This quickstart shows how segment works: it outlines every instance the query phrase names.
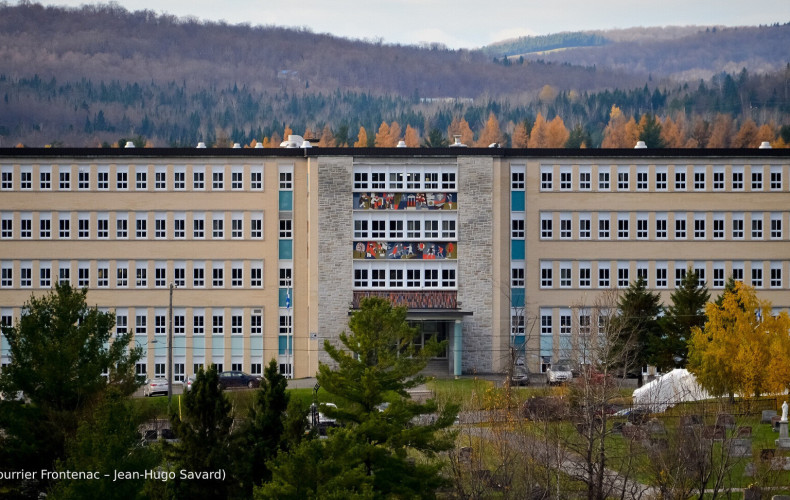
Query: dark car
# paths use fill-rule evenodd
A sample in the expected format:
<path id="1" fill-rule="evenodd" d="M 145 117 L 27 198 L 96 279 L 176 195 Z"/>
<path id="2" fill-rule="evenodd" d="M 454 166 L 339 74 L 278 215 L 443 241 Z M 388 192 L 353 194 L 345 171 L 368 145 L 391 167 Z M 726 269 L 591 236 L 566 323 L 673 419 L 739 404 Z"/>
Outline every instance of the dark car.
<path id="1" fill-rule="evenodd" d="M 252 388 L 259 387 L 261 379 L 261 377 L 252 375 L 239 371 L 225 371 L 220 373 L 219 374 L 219 384 L 222 389 L 225 389 L 231 387 L 245 387 Z"/>

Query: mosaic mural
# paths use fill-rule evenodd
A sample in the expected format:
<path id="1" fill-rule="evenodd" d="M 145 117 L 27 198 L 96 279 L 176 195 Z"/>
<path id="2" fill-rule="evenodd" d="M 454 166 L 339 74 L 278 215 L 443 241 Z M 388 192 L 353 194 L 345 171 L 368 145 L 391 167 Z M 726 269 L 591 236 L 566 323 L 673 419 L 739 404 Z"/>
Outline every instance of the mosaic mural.
<path id="1" fill-rule="evenodd" d="M 352 306 L 354 309 L 358 309 L 362 299 L 368 297 L 380 297 L 388 300 L 395 306 L 404 306 L 415 309 L 458 309 L 457 295 L 457 291 L 421 291 L 417 292 L 401 291 L 383 292 L 385 291 L 354 291 Z"/>
<path id="2" fill-rule="evenodd" d="M 419 192 L 412 193 L 396 192 L 372 192 L 368 193 L 353 193 L 355 209 L 372 210 L 457 210 L 457 193 L 451 193 Z"/>
<path id="3" fill-rule="evenodd" d="M 353 259 L 406 259 L 429 260 L 457 260 L 458 243 L 454 242 L 391 242 L 369 241 L 359 241 L 353 243 Z"/>

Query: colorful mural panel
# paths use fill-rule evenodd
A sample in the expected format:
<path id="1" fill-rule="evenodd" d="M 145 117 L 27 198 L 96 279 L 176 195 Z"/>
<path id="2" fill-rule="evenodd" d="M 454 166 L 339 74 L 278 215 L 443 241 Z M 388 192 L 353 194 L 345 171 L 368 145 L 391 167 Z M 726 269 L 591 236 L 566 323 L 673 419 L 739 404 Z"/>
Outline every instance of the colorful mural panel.
<path id="1" fill-rule="evenodd" d="M 394 259 L 401 260 L 405 259 L 428 260 L 457 260 L 458 242 L 390 242 L 368 241 L 353 242 L 353 259 Z"/>
<path id="2" fill-rule="evenodd" d="M 360 193 L 353 193 L 354 201 L 354 208 L 362 210 L 457 210 L 457 193 L 418 192 L 414 193 L 392 192 L 370 192 Z"/>
<path id="3" fill-rule="evenodd" d="M 363 298 L 370 297 L 378 297 L 387 299 L 395 306 L 404 306 L 415 309 L 458 309 L 457 295 L 457 291 L 354 291 L 352 306 L 354 309 L 358 309 Z"/>

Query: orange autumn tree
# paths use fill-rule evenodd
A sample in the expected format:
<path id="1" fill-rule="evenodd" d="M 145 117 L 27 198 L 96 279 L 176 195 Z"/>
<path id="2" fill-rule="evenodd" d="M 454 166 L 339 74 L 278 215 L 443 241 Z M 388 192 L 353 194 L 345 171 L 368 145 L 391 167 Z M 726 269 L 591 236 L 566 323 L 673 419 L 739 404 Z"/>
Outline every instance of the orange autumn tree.
<path id="1" fill-rule="evenodd" d="M 563 148 L 567 142 L 570 136 L 569 132 L 560 116 L 557 116 L 548 123 L 546 137 L 547 147 L 552 148 Z"/>
<path id="2" fill-rule="evenodd" d="M 379 128 L 378 132 L 376 133 L 374 143 L 375 147 L 389 147 L 390 133 L 390 128 L 388 124 L 383 121 Z"/>
<path id="3" fill-rule="evenodd" d="M 368 139 L 366 129 L 361 125 L 358 133 L 358 137 L 357 141 L 353 145 L 353 147 L 358 148 L 363 148 L 367 147 Z"/>
<path id="4" fill-rule="evenodd" d="M 548 147 L 546 138 L 547 130 L 547 123 L 541 113 L 539 112 L 536 118 L 535 122 L 529 135 L 528 148 L 544 148 Z"/>
<path id="5" fill-rule="evenodd" d="M 448 128 L 448 135 L 451 139 L 451 143 L 454 142 L 454 135 L 460 135 L 460 141 L 468 146 L 474 145 L 474 134 L 467 121 L 463 118 L 455 117 Z"/>
<path id="6" fill-rule="evenodd" d="M 412 148 L 418 148 L 420 145 L 420 139 L 419 132 L 414 128 L 407 124 L 404 137 L 404 141 L 407 147 Z"/>
<path id="7" fill-rule="evenodd" d="M 757 396 L 767 392 L 782 392 L 790 387 L 790 342 L 787 335 L 790 330 L 790 318 L 785 311 L 773 317 L 771 303 L 757 298 L 754 288 L 737 281 L 734 288 L 725 290 L 721 299 L 721 304 L 709 303 L 706 307 L 707 322 L 702 329 L 698 327 L 693 328 L 689 342 L 688 369 L 708 392 L 716 396 L 740 394 Z"/>
<path id="8" fill-rule="evenodd" d="M 633 148 L 639 139 L 639 128 L 634 118 L 627 119 L 619 107 L 613 105 L 610 111 L 610 118 L 608 123 L 604 130 L 604 135 L 601 148 Z"/>
<path id="9" fill-rule="evenodd" d="M 321 137 L 318 143 L 319 147 L 332 147 L 336 146 L 335 138 L 329 125 L 328 124 L 324 126 L 322 132 Z"/>
<path id="10" fill-rule="evenodd" d="M 474 145 L 478 147 L 487 147 L 494 142 L 498 144 L 502 143 L 502 134 L 499 123 L 493 112 L 491 112 L 483 130 L 480 134 L 478 141 Z"/>
<path id="11" fill-rule="evenodd" d="M 526 122 L 522 121 L 515 126 L 512 137 L 512 148 L 525 148 L 528 146 L 529 136 Z"/>

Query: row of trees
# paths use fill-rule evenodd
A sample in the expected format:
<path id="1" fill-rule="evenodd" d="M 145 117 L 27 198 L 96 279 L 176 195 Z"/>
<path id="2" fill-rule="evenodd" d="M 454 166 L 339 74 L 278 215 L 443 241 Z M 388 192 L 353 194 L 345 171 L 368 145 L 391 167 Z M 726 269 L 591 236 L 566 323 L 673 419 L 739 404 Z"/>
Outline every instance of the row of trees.
<path id="1" fill-rule="evenodd" d="M 139 385 L 134 376 L 134 363 L 142 356 L 139 347 L 129 349 L 130 333 L 111 339 L 115 315 L 85 306 L 86 292 L 74 289 L 68 284 L 57 284 L 54 290 L 39 298 L 31 298 L 17 324 L 1 328 L 11 350 L 11 362 L 0 374 L 0 452 L 0 496 L 7 498 L 39 498 L 43 492 L 50 498 L 261 498 L 270 499 L 339 498 L 430 498 L 446 481 L 438 455 L 454 447 L 454 433 L 445 431 L 454 422 L 458 407 L 448 405 L 440 409 L 433 400 L 422 403 L 411 400 L 407 391 L 425 381 L 419 374 L 430 358 L 446 347 L 433 340 L 418 349 L 413 342 L 416 331 L 405 322 L 406 310 L 381 299 L 367 299 L 349 321 L 350 333 L 340 334 L 341 345 L 324 344 L 335 366 L 319 365 L 318 382 L 336 406 L 323 406 L 321 412 L 343 424 L 324 439 L 308 428 L 308 406 L 286 392 L 287 383 L 274 360 L 266 367 L 264 377 L 244 418 L 220 389 L 216 368 L 199 371 L 192 386 L 169 416 L 177 441 L 154 446 L 140 446 L 140 425 L 150 417 L 128 398 Z M 417 418 L 425 414 L 434 415 L 429 424 Z M 78 473 L 98 473 L 99 477 L 78 477 Z M 28 477 L 14 476 L 21 471 L 36 472 Z M 61 475 L 43 475 L 48 470 Z"/>

